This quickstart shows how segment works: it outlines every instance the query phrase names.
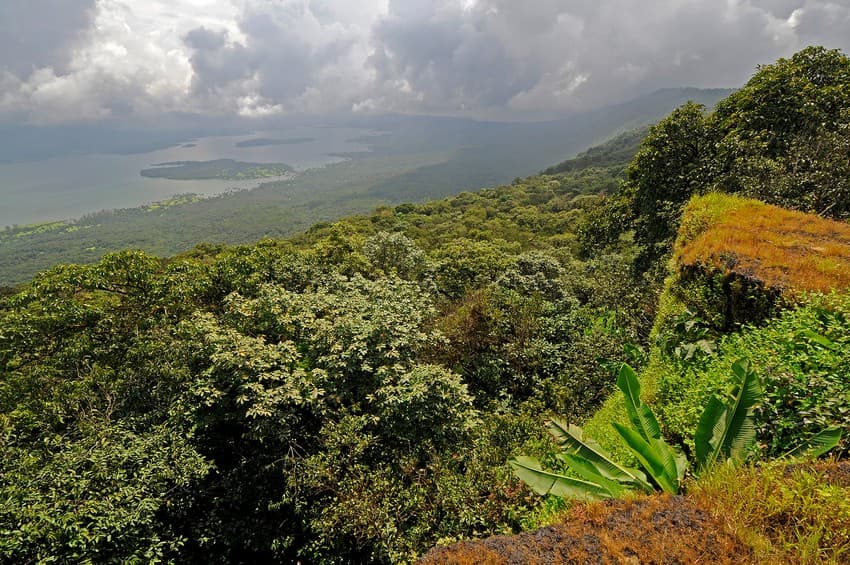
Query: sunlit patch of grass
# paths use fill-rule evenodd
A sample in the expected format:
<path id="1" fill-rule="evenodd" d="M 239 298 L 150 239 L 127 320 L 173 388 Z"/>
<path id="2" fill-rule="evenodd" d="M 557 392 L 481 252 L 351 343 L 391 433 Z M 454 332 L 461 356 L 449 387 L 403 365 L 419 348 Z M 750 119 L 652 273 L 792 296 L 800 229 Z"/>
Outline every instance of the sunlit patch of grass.
<path id="1" fill-rule="evenodd" d="M 60 229 L 68 225 L 66 221 L 56 221 L 54 222 L 37 223 L 14 227 L 10 227 L 6 228 L 5 233 L 0 232 L 0 236 L 6 236 L 10 235 L 15 238 L 21 238 L 37 234 L 44 233 Z"/>
<path id="2" fill-rule="evenodd" d="M 732 273 L 762 281 L 766 287 L 777 288 L 790 295 L 808 291 L 825 291 L 850 287 L 850 224 L 829 220 L 816 216 L 768 205 L 756 200 L 716 193 L 694 198 L 686 209 L 679 240 L 674 257 L 680 266 L 703 266 L 728 274 Z"/>
<path id="3" fill-rule="evenodd" d="M 697 500 L 701 507 L 710 509 L 715 516 L 723 520 L 727 531 L 753 548 L 757 563 L 850 563 L 850 465 L 830 463 L 795 465 L 775 462 L 764 466 L 743 468 L 725 465 L 719 465 L 689 486 L 688 493 Z"/>

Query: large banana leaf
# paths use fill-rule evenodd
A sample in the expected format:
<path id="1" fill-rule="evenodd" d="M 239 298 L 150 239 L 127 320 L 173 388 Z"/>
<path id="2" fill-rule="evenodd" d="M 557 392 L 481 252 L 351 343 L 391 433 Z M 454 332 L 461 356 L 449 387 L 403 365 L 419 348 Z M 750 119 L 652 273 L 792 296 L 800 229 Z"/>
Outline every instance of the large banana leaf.
<path id="1" fill-rule="evenodd" d="M 615 493 L 604 486 L 588 481 L 566 476 L 543 470 L 538 460 L 531 457 L 519 456 L 509 461 L 515 475 L 527 484 L 536 492 L 541 495 L 551 494 L 557 496 L 588 501 L 595 501 L 614 497 Z"/>
<path id="2" fill-rule="evenodd" d="M 650 408 L 640 401 L 640 387 L 639 382 L 634 371 L 629 365 L 624 363 L 618 373 L 617 385 L 623 393 L 628 416 L 634 427 L 647 442 L 653 439 L 661 439 L 660 426 Z"/>
<path id="3" fill-rule="evenodd" d="M 802 445 L 782 455 L 783 458 L 816 458 L 824 454 L 839 444 L 842 436 L 842 430 L 838 427 L 831 427 L 823 430 L 814 436 L 810 438 Z"/>
<path id="4" fill-rule="evenodd" d="M 607 452 L 596 442 L 589 438 L 584 438 L 582 428 L 554 419 L 548 425 L 549 431 L 558 442 L 565 452 L 577 455 L 591 462 L 600 474 L 606 478 L 650 492 L 654 490 L 644 474 L 638 470 L 627 467 L 615 462 Z"/>
<path id="5" fill-rule="evenodd" d="M 732 367 L 735 381 L 735 385 L 729 399 L 725 401 L 716 396 L 711 398 L 699 421 L 695 435 L 695 452 L 698 470 L 704 470 L 719 459 L 739 461 L 743 459 L 747 450 L 756 440 L 756 432 L 753 420 L 753 408 L 760 399 L 762 392 L 759 380 L 747 361 L 743 360 L 734 363 Z"/>
<path id="6" fill-rule="evenodd" d="M 567 453 L 562 453 L 557 456 L 569 469 L 573 473 L 580 479 L 594 483 L 604 487 L 615 497 L 621 496 L 627 487 L 616 481 L 608 478 L 603 475 L 594 463 L 578 455 Z"/>
<path id="7" fill-rule="evenodd" d="M 612 424 L 655 483 L 664 491 L 674 494 L 678 492 L 681 475 L 684 470 L 681 466 L 679 458 L 673 448 L 661 439 L 652 437 L 648 441 L 637 431 L 617 423 Z"/>

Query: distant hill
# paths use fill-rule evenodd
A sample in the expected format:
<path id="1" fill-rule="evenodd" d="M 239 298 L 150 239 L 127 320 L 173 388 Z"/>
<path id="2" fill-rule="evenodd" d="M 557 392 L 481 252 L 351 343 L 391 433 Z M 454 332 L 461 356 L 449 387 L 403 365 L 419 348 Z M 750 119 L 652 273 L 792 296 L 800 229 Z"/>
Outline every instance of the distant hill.
<path id="1" fill-rule="evenodd" d="M 92 263 L 110 251 L 131 248 L 170 256 L 202 242 L 240 244 L 266 237 L 280 238 L 305 230 L 315 223 L 369 211 L 381 205 L 424 201 L 509 182 L 514 178 L 529 176 L 616 135 L 655 122 L 686 101 L 693 100 L 712 106 L 730 90 L 666 89 L 621 104 L 586 112 L 562 120 L 530 123 L 502 123 L 420 116 L 388 116 L 344 124 L 372 128 L 384 134 L 368 137 L 372 152 L 348 155 L 348 161 L 304 172 L 291 180 L 267 183 L 256 189 L 208 198 L 184 197 L 146 207 L 98 212 L 78 219 L 39 225 L 21 226 L 0 231 L 0 286 L 21 283 L 37 272 L 58 263 Z M 607 146 L 570 169 L 628 160 L 630 148 L 615 149 Z M 81 133 L 81 147 L 102 148 L 103 131 L 93 136 L 99 143 L 87 143 L 84 133 L 69 130 L 62 134 Z M 162 139 L 172 143 L 178 138 L 172 133 Z M 608 154 L 607 161 L 598 159 L 597 153 Z"/>
<path id="2" fill-rule="evenodd" d="M 542 174 L 551 175 L 579 170 L 591 167 L 602 167 L 621 166 L 630 162 L 639 149 L 640 143 L 648 131 L 648 127 L 642 127 L 621 134 L 602 144 L 591 148 L 574 157 L 544 170 Z"/>

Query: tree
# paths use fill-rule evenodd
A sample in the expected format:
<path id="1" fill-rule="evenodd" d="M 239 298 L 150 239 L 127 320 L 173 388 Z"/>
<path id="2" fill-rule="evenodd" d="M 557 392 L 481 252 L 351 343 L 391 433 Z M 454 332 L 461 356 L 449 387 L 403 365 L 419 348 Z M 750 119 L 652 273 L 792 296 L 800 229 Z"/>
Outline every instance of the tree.
<path id="1" fill-rule="evenodd" d="M 674 111 L 671 115 L 652 127 L 627 171 L 627 180 L 623 190 L 631 198 L 635 232 L 635 241 L 643 246 L 642 253 L 638 261 L 644 270 L 671 249 L 680 220 L 683 206 L 691 196 L 704 188 L 703 168 L 706 157 L 711 155 L 709 137 L 704 116 L 705 106 L 693 103 L 688 103 Z"/>
<path id="2" fill-rule="evenodd" d="M 809 47 L 786 59 L 761 67 L 746 85 L 719 103 L 709 122 L 718 143 L 712 166 L 713 186 L 723 191 L 743 193 L 777 205 L 839 218 L 850 218 L 850 186 L 848 182 L 848 159 L 850 155 L 850 59 L 837 50 L 828 50 L 822 47 Z"/>

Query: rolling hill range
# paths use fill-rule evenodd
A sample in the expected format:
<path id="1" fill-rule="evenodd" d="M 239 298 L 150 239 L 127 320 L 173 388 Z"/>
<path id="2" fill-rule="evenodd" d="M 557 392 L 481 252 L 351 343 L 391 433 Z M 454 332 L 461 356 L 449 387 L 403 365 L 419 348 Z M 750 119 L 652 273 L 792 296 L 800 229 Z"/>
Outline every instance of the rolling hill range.
<path id="1" fill-rule="evenodd" d="M 36 272 L 60 262 L 90 263 L 107 252 L 130 247 L 166 256 L 189 248 L 200 242 L 237 244 L 268 237 L 283 237 L 306 229 L 314 223 L 368 211 L 380 205 L 423 201 L 485 186 L 492 186 L 534 173 L 613 136 L 656 121 L 689 99 L 711 106 L 729 90 L 667 89 L 624 103 L 557 121 L 534 123 L 493 123 L 445 118 L 391 116 L 346 124 L 377 129 L 385 134 L 369 138 L 372 153 L 347 155 L 349 160 L 302 173 L 292 180 L 265 184 L 256 189 L 207 198 L 189 195 L 138 208 L 104 211 L 73 220 L 10 228 L 0 231 L 0 286 L 24 282 Z"/>
<path id="2" fill-rule="evenodd" d="M 850 59 L 836 51 L 812 47 L 769 65 L 709 111 L 697 104 L 683 104 L 646 130 L 628 130 L 541 173 L 496 186 L 418 202 L 404 202 L 305 226 L 293 235 L 241 244 L 187 243 L 194 234 L 184 223 L 187 250 L 163 258 L 133 248 L 107 253 L 91 264 L 59 264 L 0 294 L 0 548 L 1 562 L 186 562 L 437 563 L 588 562 L 846 563 L 850 550 L 850 486 L 847 463 L 816 458 L 846 459 L 850 445 L 850 277 L 850 186 L 848 176 Z M 98 233 L 102 226 L 136 225 L 141 235 L 172 241 L 175 219 L 203 207 L 210 218 L 234 237 L 264 231 L 264 222 L 281 220 L 273 186 L 209 200 L 186 199 L 113 215 L 114 224 L 61 224 L 14 232 L 8 239 Z M 397 173 L 398 159 L 409 159 L 409 174 L 423 165 L 400 141 L 343 164 L 333 194 L 350 196 L 350 207 L 388 201 L 369 191 Z M 316 177 L 291 198 L 300 213 L 281 232 L 338 209 Z M 438 171 L 458 155 L 448 149 L 430 164 Z M 458 127 L 424 120 L 421 127 Z"/>

